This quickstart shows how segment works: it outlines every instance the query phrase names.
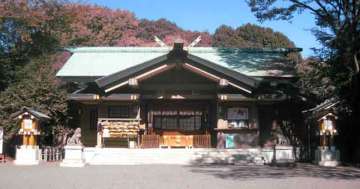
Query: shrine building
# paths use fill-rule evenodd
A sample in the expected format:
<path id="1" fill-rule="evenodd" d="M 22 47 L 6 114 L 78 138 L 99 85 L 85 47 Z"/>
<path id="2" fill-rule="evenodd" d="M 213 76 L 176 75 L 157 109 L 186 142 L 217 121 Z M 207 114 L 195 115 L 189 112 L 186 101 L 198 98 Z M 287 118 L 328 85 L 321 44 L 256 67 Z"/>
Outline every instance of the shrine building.
<path id="1" fill-rule="evenodd" d="M 68 97 L 75 123 L 82 129 L 82 140 L 85 146 L 91 147 L 166 148 L 217 148 L 234 149 L 263 147 L 271 144 L 271 131 L 276 123 L 282 120 L 286 120 L 291 114 L 292 97 L 289 91 L 295 80 L 295 62 L 288 58 L 288 54 L 302 51 L 297 48 L 263 49 L 222 48 L 184 46 L 183 42 L 176 42 L 170 47 L 83 47 L 67 49 L 73 54 L 57 74 L 57 78 L 77 88 Z"/>

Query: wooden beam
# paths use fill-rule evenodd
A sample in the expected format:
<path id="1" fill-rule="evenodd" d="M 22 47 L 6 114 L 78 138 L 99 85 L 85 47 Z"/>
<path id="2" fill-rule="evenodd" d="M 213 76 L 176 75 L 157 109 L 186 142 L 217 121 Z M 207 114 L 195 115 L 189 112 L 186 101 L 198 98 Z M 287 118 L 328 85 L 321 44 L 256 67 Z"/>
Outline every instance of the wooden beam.
<path id="1" fill-rule="evenodd" d="M 159 74 L 163 72 L 171 69 L 175 67 L 175 65 L 173 64 L 171 65 L 165 64 L 163 65 L 158 67 L 142 74 L 135 77 L 138 81 L 141 81 L 149 78 Z"/>
<path id="2" fill-rule="evenodd" d="M 170 69 L 174 68 L 175 66 L 176 65 L 171 65 L 165 64 L 163 65 L 158 67 L 142 74 L 136 76 L 128 80 L 116 85 L 111 87 L 107 89 L 105 89 L 106 94 L 107 93 L 116 89 L 123 86 L 130 84 L 134 84 L 134 82 L 138 82 L 149 78 L 159 74 Z"/>
<path id="3" fill-rule="evenodd" d="M 160 95 L 142 95 L 142 99 L 174 99 L 172 100 L 181 99 L 190 99 L 194 100 L 209 99 L 216 99 L 216 96 L 214 95 L 194 95 L 176 94 L 172 94 L 174 95 L 168 94 L 162 94 L 164 95 L 158 94 Z"/>
<path id="4" fill-rule="evenodd" d="M 219 83 L 220 87 L 225 87 L 229 85 L 229 82 L 225 79 L 220 79 Z"/>
<path id="5" fill-rule="evenodd" d="M 146 84 L 140 85 L 141 90 L 177 90 L 175 91 L 182 90 L 192 90 L 197 91 L 202 90 L 206 90 L 214 92 L 217 88 L 217 86 L 214 82 L 214 84 L 194 84 L 190 83 L 172 84 L 167 84 L 156 83 L 152 84 Z"/>
<path id="6" fill-rule="evenodd" d="M 72 94 L 68 95 L 68 100 L 83 101 L 89 101 L 98 100 L 100 98 L 99 95 L 95 94 L 82 94 L 76 93 L 78 94 Z"/>
<path id="7" fill-rule="evenodd" d="M 114 94 L 107 96 L 103 96 L 101 99 L 105 101 L 134 101 L 139 100 L 140 95 L 138 94 Z"/>
<path id="8" fill-rule="evenodd" d="M 127 85 L 129 82 L 130 81 L 125 81 L 121 83 L 107 89 L 105 89 L 105 93 L 107 93 L 120 87 Z"/>
<path id="9" fill-rule="evenodd" d="M 136 87 L 138 87 L 138 80 L 135 78 L 130 78 L 129 81 L 129 86 Z"/>
<path id="10" fill-rule="evenodd" d="M 205 71 L 201 69 L 187 63 L 183 64 L 183 67 L 195 73 L 197 73 L 207 78 L 216 82 L 220 82 L 218 83 L 221 84 L 221 80 L 223 80 L 223 78 L 221 78 L 215 75 Z M 251 91 L 232 82 L 226 80 L 224 80 L 228 82 L 225 82 L 232 86 L 246 92 L 250 94 L 252 93 Z"/>
<path id="11" fill-rule="evenodd" d="M 140 94 L 135 93 L 133 94 L 112 94 L 108 96 L 101 96 L 97 94 L 70 94 L 68 97 L 69 100 L 82 101 L 97 101 L 101 100 L 108 101 L 114 100 L 115 101 L 129 101 L 138 100 L 140 96 Z"/>
<path id="12" fill-rule="evenodd" d="M 230 85 L 234 87 L 244 91 L 250 94 L 253 92 L 249 90 L 242 87 L 231 82 L 228 82 Z"/>
<path id="13" fill-rule="evenodd" d="M 218 99 L 222 101 L 255 101 L 257 100 L 253 98 L 249 98 L 241 94 L 218 94 Z"/>
<path id="14" fill-rule="evenodd" d="M 183 64 L 183 66 L 184 68 L 189 70 L 200 75 L 216 82 L 219 82 L 221 78 L 217 76 L 203 70 L 187 63 Z"/>

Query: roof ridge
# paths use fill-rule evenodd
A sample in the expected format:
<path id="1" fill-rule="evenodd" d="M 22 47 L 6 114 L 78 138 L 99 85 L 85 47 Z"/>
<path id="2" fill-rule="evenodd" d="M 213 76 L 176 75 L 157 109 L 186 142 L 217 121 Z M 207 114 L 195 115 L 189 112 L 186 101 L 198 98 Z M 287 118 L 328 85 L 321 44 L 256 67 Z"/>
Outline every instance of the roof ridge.
<path id="1" fill-rule="evenodd" d="M 220 52 L 229 53 L 239 53 L 243 52 L 252 53 L 280 53 L 299 52 L 303 50 L 300 48 L 240 48 L 218 47 L 184 47 L 184 50 L 186 50 L 190 52 L 201 53 L 216 53 L 220 51 Z M 67 50 L 73 53 L 88 53 L 95 52 L 93 53 L 102 52 L 132 52 L 136 53 L 141 52 L 168 52 L 172 50 L 172 47 L 129 47 L 131 46 L 123 47 L 101 46 L 92 47 L 90 46 L 88 47 L 74 47 L 64 48 Z"/>
<path id="2" fill-rule="evenodd" d="M 88 53 L 107 52 L 111 53 L 112 52 L 135 52 L 133 53 L 142 52 L 168 52 L 172 49 L 168 47 L 118 47 L 102 46 L 98 46 L 96 47 L 74 47 L 64 48 L 67 50 L 73 53 Z"/>
<path id="3" fill-rule="evenodd" d="M 243 48 L 223 47 L 192 47 L 187 49 L 191 54 L 191 52 L 200 53 L 213 53 L 221 51 L 219 52 L 230 53 L 238 53 L 242 52 L 255 53 L 280 53 L 299 52 L 303 50 L 300 48 Z"/>

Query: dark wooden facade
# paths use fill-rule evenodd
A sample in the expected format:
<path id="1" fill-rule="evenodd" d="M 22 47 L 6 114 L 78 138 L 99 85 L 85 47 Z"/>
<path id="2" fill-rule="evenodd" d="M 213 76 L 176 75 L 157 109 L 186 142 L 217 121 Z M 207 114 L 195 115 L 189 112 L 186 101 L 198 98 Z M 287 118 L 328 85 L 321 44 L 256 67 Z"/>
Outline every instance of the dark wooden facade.
<path id="1" fill-rule="evenodd" d="M 96 138 L 99 131 L 98 118 L 105 118 L 134 119 L 139 120 L 139 131 L 138 146 L 144 148 L 165 146 L 184 147 L 217 147 L 231 148 L 254 147 L 266 144 L 269 139 L 273 120 L 279 117 L 276 105 L 288 100 L 287 95 L 269 96 L 270 87 L 263 90 L 258 88 L 263 80 L 250 77 L 193 56 L 188 56 L 186 50 L 176 48 L 167 55 L 114 74 L 100 78 L 89 84 L 84 88 L 68 96 L 78 110 L 78 121 L 82 128 L 85 145 L 93 146 L 97 143 Z M 218 146 L 218 140 L 225 139 L 224 146 Z M 122 144 L 115 140 L 110 144 Z M 259 91 L 268 91 L 263 94 Z"/>

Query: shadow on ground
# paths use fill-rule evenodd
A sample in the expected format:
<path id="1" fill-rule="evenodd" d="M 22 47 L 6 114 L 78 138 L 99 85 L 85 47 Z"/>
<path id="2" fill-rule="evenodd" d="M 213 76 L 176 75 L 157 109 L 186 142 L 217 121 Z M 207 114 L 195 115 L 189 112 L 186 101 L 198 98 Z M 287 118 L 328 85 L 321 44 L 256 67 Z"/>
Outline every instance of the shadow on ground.
<path id="1" fill-rule="evenodd" d="M 190 166 L 192 172 L 197 173 L 212 175 L 219 178 L 226 179 L 247 179 L 266 178 L 270 178 L 279 179 L 293 177 L 311 177 L 315 178 L 336 179 L 360 179 L 360 169 L 351 167 L 322 167 L 310 164 L 304 164 L 300 163 L 293 167 L 289 167 L 261 166 L 220 165 L 196 165 Z"/>

